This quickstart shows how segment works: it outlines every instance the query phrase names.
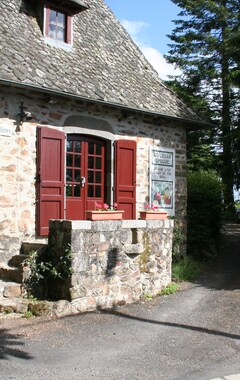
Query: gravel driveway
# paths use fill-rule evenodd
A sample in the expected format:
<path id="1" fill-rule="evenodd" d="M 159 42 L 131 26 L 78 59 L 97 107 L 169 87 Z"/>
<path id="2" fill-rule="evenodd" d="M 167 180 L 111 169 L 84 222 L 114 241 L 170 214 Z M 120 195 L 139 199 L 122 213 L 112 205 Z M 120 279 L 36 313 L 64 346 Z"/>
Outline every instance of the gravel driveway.
<path id="1" fill-rule="evenodd" d="M 119 308 L 115 311 L 99 312 L 52 320 L 44 318 L 18 319 L 0 319 L 0 380 L 46 380 L 50 379 L 63 380 L 107 379 L 112 380 L 186 380 L 203 380 L 218 379 L 235 374 L 232 379 L 240 379 L 240 346 L 240 226 L 229 224 L 226 228 L 229 238 L 224 248 L 224 253 L 219 257 L 218 262 L 211 265 L 197 284 L 183 284 L 182 291 L 170 296 L 158 297 L 153 300 Z"/>

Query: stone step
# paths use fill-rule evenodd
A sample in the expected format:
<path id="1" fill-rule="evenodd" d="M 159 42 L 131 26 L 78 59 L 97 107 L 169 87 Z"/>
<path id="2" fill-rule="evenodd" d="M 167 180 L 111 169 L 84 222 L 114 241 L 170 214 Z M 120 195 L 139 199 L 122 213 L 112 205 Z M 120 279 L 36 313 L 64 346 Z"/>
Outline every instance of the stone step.
<path id="1" fill-rule="evenodd" d="M 8 265 L 11 267 L 15 267 L 20 268 L 22 265 L 24 261 L 25 260 L 29 258 L 29 255 L 27 254 L 19 254 L 14 256 L 9 260 Z"/>
<path id="2" fill-rule="evenodd" d="M 20 255 L 28 255 L 32 252 L 36 252 L 42 249 L 45 249 L 47 245 L 47 241 L 44 239 L 40 239 L 42 240 L 34 241 L 28 241 L 22 242 L 20 253 Z"/>
<path id="3" fill-rule="evenodd" d="M 21 297 L 22 295 L 22 285 L 18 283 L 10 282 L 6 282 L 3 291 L 3 297 L 6 298 L 12 298 Z"/>
<path id="4" fill-rule="evenodd" d="M 22 284 L 17 283 L 13 282 L 6 281 L 0 280 L 0 299 L 4 298 L 21 297 L 22 295 Z"/>
<path id="5" fill-rule="evenodd" d="M 5 298 L 6 299 L 0 299 L 0 313 L 6 314 L 11 313 L 18 313 L 22 314 L 26 313 L 28 309 L 29 301 L 24 299 L 17 298 L 13 298 L 9 299 Z"/>
<path id="6" fill-rule="evenodd" d="M 23 276 L 23 272 L 21 268 L 11 267 L 8 265 L 4 263 L 0 263 L 0 279 L 4 280 L 18 283 L 22 283 Z"/>

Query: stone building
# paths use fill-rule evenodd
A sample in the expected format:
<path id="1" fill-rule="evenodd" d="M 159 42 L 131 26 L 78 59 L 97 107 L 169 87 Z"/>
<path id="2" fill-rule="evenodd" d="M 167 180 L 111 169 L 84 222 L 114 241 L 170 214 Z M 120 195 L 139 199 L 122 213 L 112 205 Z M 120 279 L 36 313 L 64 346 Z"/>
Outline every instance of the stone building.
<path id="1" fill-rule="evenodd" d="M 84 220 L 86 210 L 95 208 L 95 203 L 118 203 L 118 207 L 124 210 L 124 219 L 136 220 L 145 203 L 154 202 L 184 223 L 186 216 L 186 129 L 202 127 L 203 123 L 159 78 L 156 72 L 114 16 L 103 0 L 65 0 L 60 2 L 56 0 L 2 0 L 0 6 L 0 212 L 0 262 L 7 263 L 14 254 L 18 253 L 25 242 L 45 241 L 48 235 L 50 219 Z"/>

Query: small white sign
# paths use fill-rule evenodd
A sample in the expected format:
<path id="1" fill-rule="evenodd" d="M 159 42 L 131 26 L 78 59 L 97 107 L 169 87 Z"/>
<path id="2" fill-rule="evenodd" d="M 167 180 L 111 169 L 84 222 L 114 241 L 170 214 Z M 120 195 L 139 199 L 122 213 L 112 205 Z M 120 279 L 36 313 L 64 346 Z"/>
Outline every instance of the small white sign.
<path id="1" fill-rule="evenodd" d="M 6 126 L 0 124 L 0 135 L 5 136 L 11 136 L 12 134 L 12 127 Z"/>

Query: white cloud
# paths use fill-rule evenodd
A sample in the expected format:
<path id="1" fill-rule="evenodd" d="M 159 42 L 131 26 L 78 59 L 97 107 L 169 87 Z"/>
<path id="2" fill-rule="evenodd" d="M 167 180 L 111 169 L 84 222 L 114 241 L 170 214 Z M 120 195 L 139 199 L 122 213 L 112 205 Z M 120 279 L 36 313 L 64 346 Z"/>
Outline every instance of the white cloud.
<path id="1" fill-rule="evenodd" d="M 165 80 L 168 79 L 168 75 L 180 75 L 181 71 L 177 68 L 176 68 L 171 64 L 167 63 L 161 52 L 154 48 L 150 46 L 144 41 L 145 39 L 142 33 L 144 29 L 145 29 L 149 26 L 147 23 L 140 21 L 134 21 L 122 20 L 121 22 L 123 26 L 127 31 L 143 53 L 147 59 L 154 68 L 158 73 L 161 79 Z"/>
<path id="2" fill-rule="evenodd" d="M 138 36 L 142 31 L 143 29 L 148 27 L 150 25 L 146 23 L 141 21 L 133 21 L 125 20 L 125 19 L 121 21 L 121 23 L 123 26 L 135 41 L 135 43 L 137 38 L 138 40 Z"/>
<path id="3" fill-rule="evenodd" d="M 167 63 L 167 62 L 163 56 L 157 49 L 151 47 L 145 46 L 140 47 L 140 48 L 145 56 L 158 73 L 161 79 L 165 80 L 169 79 L 167 75 L 180 75 L 181 73 L 180 69 L 176 68 L 171 64 Z"/>

